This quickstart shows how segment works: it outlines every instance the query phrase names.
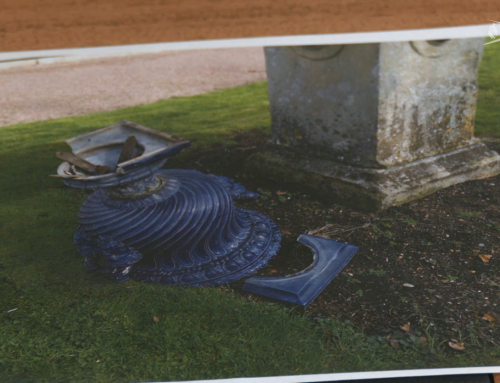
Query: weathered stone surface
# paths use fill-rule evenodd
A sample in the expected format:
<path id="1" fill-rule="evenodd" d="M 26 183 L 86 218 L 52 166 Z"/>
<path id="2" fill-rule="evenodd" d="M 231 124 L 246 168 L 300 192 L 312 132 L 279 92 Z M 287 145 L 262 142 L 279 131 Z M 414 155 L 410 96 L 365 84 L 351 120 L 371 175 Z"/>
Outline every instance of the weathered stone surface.
<path id="1" fill-rule="evenodd" d="M 379 78 L 377 146 L 377 163 L 388 167 L 413 161 L 463 147 L 474 143 L 474 122 L 477 93 L 477 72 L 482 56 L 484 39 L 463 39 L 439 42 L 381 43 Z"/>
<path id="2" fill-rule="evenodd" d="M 477 91 L 477 71 L 482 55 L 484 39 L 464 39 L 434 42 L 404 42 L 316 47 L 288 47 L 266 48 L 266 58 L 274 142 L 279 145 L 290 146 L 321 154 L 331 159 L 348 164 L 371 167 L 389 167 L 473 144 L 473 124 Z"/>
<path id="3" fill-rule="evenodd" d="M 324 155 L 342 162 L 367 165 L 372 164 L 376 154 L 377 109 L 378 105 L 378 60 L 380 49 L 378 44 L 344 46 L 335 56 L 324 58 L 320 57 L 321 49 L 311 50 L 304 48 L 281 47 L 265 49 L 274 142 L 279 145 L 296 147 L 302 150 L 310 150 L 315 153 L 319 151 Z M 308 58 L 314 53 L 318 55 L 317 59 Z M 321 48 L 327 51 L 330 47 L 326 46 Z"/>
<path id="4" fill-rule="evenodd" d="M 463 39 L 457 40 L 401 42 L 390 43 L 315 47 L 288 47 L 266 48 L 266 59 L 273 132 L 272 146 L 251 159 L 247 165 L 255 171 L 264 170 L 266 174 L 283 181 L 299 183 L 311 190 L 335 197 L 335 201 L 369 209 L 381 209 L 413 200 L 454 184 L 469 180 L 488 177 L 500 173 L 500 156 L 474 138 L 474 122 L 477 93 L 477 72 L 483 52 L 483 39 Z"/>
<path id="5" fill-rule="evenodd" d="M 477 143 L 467 147 L 389 168 L 362 168 L 339 163 L 328 159 L 301 154 L 296 151 L 275 147 L 270 147 L 253 155 L 246 163 L 247 170 L 282 182 L 296 184 L 309 191 L 337 203 L 341 203 L 365 210 L 376 210 L 383 209 L 415 200 L 452 185 L 470 180 L 485 178 L 500 173 L 500 156 L 482 143 Z"/>

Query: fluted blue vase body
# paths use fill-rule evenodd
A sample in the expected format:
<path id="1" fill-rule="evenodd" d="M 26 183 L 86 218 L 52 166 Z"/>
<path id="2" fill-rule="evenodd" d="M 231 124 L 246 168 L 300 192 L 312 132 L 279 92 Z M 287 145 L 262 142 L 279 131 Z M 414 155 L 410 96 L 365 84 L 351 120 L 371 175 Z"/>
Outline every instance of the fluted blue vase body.
<path id="1" fill-rule="evenodd" d="M 79 215 L 79 227 L 74 239 L 80 252 L 84 255 L 87 267 L 108 273 L 116 280 L 122 281 L 130 278 L 166 284 L 199 286 L 204 285 L 218 285 L 236 281 L 253 274 L 268 263 L 278 252 L 281 236 L 279 229 L 270 219 L 256 212 L 234 206 L 233 199 L 248 199 L 259 197 L 256 193 L 246 191 L 244 187 L 227 178 L 204 174 L 191 170 L 171 170 L 158 170 L 149 177 L 125 185 L 97 190 L 82 205 Z"/>

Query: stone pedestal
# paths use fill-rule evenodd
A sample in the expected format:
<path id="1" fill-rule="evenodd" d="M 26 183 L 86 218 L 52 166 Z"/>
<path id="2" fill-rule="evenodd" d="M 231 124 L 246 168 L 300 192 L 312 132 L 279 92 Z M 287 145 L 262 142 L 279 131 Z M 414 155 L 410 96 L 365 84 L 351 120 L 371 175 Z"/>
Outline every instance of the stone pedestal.
<path id="1" fill-rule="evenodd" d="M 425 41 L 337 46 L 291 47 L 266 48 L 266 56 L 273 135 L 272 146 L 250 160 L 248 166 L 254 170 L 263 169 L 274 178 L 287 182 L 299 182 L 312 190 L 330 195 L 334 201 L 371 209 L 384 208 L 410 201 L 459 182 L 500 174 L 500 156 L 474 138 L 474 121 L 477 92 L 477 72 L 482 56 L 484 39 L 464 39 L 459 40 Z"/>

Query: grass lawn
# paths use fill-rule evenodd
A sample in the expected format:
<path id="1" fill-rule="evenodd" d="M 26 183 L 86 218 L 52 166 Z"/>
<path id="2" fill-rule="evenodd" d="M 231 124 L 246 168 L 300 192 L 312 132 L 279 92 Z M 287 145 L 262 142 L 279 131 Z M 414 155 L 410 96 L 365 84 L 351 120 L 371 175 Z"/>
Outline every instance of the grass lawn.
<path id="1" fill-rule="evenodd" d="M 500 46 L 500 42 L 486 45 L 483 57 L 478 75 L 479 89 L 475 126 L 476 134 L 481 137 L 486 135 L 491 136 L 500 137 Z"/>
<path id="2" fill-rule="evenodd" d="M 266 83 L 258 83 L 204 95 L 172 99 L 111 112 L 4 127 L 0 128 L 0 287 L 0 381 L 147 381 L 279 375 L 406 368 L 496 365 L 500 359 L 500 348 L 480 341 L 460 352 L 451 350 L 445 342 L 435 339 L 425 326 L 420 329 L 427 339 L 423 344 L 416 335 L 400 334 L 399 348 L 394 348 L 383 334 L 365 334 L 361 328 L 344 319 L 318 318 L 309 312 L 253 297 L 232 287 L 188 289 L 129 282 L 115 283 L 98 274 L 87 271 L 72 242 L 79 207 L 89 193 L 64 186 L 61 180 L 47 176 L 54 173 L 60 161 L 55 156 L 56 151 L 68 149 L 63 140 L 124 119 L 192 140 L 193 149 L 178 156 L 172 163 L 180 167 L 193 167 L 190 157 L 194 152 L 201 163 L 216 150 L 245 149 L 245 144 L 236 138 L 244 131 L 267 136 L 270 130 Z M 477 130 L 480 135 L 500 135 L 500 43 L 487 46 L 480 74 L 480 89 L 477 116 Z M 491 294 L 498 296 L 498 286 Z"/>

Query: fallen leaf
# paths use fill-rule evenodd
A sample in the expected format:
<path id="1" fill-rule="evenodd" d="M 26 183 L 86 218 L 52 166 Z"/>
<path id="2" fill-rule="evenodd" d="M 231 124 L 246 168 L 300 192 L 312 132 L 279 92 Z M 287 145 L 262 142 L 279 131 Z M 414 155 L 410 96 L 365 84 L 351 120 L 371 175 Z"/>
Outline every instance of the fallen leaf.
<path id="1" fill-rule="evenodd" d="M 460 350 L 460 351 L 464 350 L 464 342 L 460 343 L 456 341 L 452 341 L 448 343 L 450 347 L 451 347 L 456 350 Z"/>
<path id="2" fill-rule="evenodd" d="M 399 349 L 399 341 L 398 341 L 394 339 L 390 339 L 389 341 L 391 346 L 396 349 Z"/>
<path id="3" fill-rule="evenodd" d="M 154 315 L 153 320 L 156 324 L 157 323 L 160 321 L 159 317 L 155 316 Z"/>
<path id="4" fill-rule="evenodd" d="M 277 191 L 276 193 L 278 196 L 282 195 L 286 195 L 287 193 L 287 191 Z"/>
<path id="5" fill-rule="evenodd" d="M 270 269 L 270 273 L 273 274 L 274 274 L 278 272 L 276 269 L 272 269 L 271 271 Z"/>
<path id="6" fill-rule="evenodd" d="M 424 336 L 420 336 L 419 338 L 421 342 L 422 345 L 425 346 L 427 345 L 428 341 L 426 337 Z"/>
<path id="7" fill-rule="evenodd" d="M 409 321 L 406 325 L 402 326 L 400 326 L 400 330 L 401 329 L 404 331 L 409 332 L 410 330 L 410 323 Z"/>
<path id="8" fill-rule="evenodd" d="M 412 288 L 415 286 L 413 285 L 408 283 L 404 283 L 403 286 Z"/>
<path id="9" fill-rule="evenodd" d="M 281 230 L 282 234 L 287 235 L 291 235 L 291 232 L 286 230 L 282 230 L 282 232 Z"/>
<path id="10" fill-rule="evenodd" d="M 490 255 L 484 255 L 480 254 L 478 255 L 484 263 L 488 263 L 490 260 L 492 256 Z"/>
<path id="11" fill-rule="evenodd" d="M 491 312 L 487 312 L 482 318 L 483 320 L 487 320 L 491 322 L 495 322 L 500 317 L 495 313 Z"/>

